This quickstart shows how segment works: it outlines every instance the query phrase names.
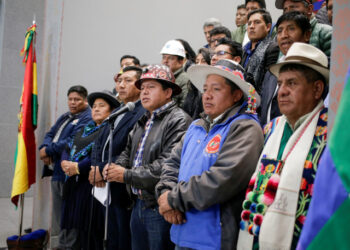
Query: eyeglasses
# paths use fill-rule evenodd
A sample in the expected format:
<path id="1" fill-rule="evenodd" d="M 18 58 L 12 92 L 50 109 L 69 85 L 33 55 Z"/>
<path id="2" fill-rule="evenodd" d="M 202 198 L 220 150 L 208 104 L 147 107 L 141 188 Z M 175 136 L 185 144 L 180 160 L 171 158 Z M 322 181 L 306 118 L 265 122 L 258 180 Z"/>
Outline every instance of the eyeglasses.
<path id="1" fill-rule="evenodd" d="M 233 55 L 233 54 L 226 51 L 221 50 L 221 51 L 214 52 L 210 54 L 211 59 L 213 56 L 214 58 L 214 55 L 218 56 L 222 56 L 226 54 L 228 54 L 234 56 L 236 55 Z"/>

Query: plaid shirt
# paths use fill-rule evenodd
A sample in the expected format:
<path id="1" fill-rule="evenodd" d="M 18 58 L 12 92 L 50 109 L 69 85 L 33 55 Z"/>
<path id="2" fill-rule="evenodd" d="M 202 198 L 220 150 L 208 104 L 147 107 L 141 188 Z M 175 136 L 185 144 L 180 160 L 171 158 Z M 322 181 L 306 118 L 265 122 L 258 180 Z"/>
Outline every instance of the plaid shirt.
<path id="1" fill-rule="evenodd" d="M 140 141 L 134 160 L 133 165 L 134 168 L 140 167 L 142 162 L 143 155 L 145 144 L 145 143 L 153 125 L 155 116 L 162 111 L 166 110 L 169 106 L 173 105 L 174 102 L 172 101 L 170 102 L 169 102 L 157 109 L 153 111 L 145 126 L 145 129 Z M 132 188 L 133 191 L 136 195 L 138 192 L 138 190 L 134 188 Z M 149 113 L 148 113 L 149 115 L 151 114 Z"/>

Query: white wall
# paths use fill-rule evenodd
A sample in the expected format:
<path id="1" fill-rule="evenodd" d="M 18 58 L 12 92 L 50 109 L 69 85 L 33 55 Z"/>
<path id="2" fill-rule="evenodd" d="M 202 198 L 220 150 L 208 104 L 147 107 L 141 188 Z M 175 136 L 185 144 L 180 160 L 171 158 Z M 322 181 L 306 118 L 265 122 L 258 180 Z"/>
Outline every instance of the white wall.
<path id="1" fill-rule="evenodd" d="M 237 5 L 241 4 L 244 0 L 238 1 L 221 0 L 217 1 L 199 0 L 175 0 L 124 1 L 108 0 L 103 1 L 89 0 L 64 1 L 62 44 L 60 63 L 59 97 L 57 110 L 59 114 L 66 110 L 66 92 L 71 85 L 79 83 L 87 86 L 88 92 L 114 88 L 113 76 L 119 69 L 119 58 L 125 54 L 131 54 L 136 56 L 144 63 L 160 63 L 159 51 L 167 40 L 179 38 L 187 40 L 196 52 L 206 42 L 202 29 L 203 21 L 209 17 L 216 17 L 227 27 L 231 30 L 235 28 L 234 19 Z M 274 8 L 274 1 L 267 1 L 268 8 L 271 12 L 275 22 L 281 12 Z"/>

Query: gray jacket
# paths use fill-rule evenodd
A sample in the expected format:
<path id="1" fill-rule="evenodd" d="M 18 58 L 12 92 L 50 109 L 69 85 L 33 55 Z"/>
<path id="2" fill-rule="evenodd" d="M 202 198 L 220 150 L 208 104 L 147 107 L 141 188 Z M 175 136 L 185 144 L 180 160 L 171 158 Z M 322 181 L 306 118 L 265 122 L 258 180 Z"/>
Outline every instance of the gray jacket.
<path id="1" fill-rule="evenodd" d="M 215 204 L 220 204 L 221 212 L 221 249 L 235 249 L 239 228 L 240 214 L 242 210 L 242 204 L 247 186 L 250 178 L 254 171 L 261 151 L 263 146 L 263 135 L 262 130 L 258 123 L 252 120 L 242 119 L 234 122 L 231 126 L 229 132 L 216 160 L 215 164 L 211 166 L 209 171 L 203 172 L 201 176 L 192 176 L 188 182 L 182 182 L 178 183 L 178 176 L 181 159 L 181 155 L 184 137 L 182 139 L 173 150 L 170 157 L 165 161 L 162 172 L 161 179 L 156 187 L 156 193 L 158 196 L 167 190 L 171 190 L 168 197 L 168 201 L 171 207 L 184 213 L 192 208 L 199 210 L 204 210 Z M 235 106 L 224 113 L 223 117 L 217 123 L 222 123 L 238 112 L 239 107 Z M 209 122 L 203 118 L 195 122 L 199 125 L 209 131 Z"/>

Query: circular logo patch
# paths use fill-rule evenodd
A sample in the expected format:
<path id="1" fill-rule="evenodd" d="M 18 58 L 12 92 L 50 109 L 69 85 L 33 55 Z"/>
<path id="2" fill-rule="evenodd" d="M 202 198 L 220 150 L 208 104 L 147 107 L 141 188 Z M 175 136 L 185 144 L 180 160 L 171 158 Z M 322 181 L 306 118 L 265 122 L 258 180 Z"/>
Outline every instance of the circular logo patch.
<path id="1" fill-rule="evenodd" d="M 217 153 L 219 150 L 221 138 L 222 137 L 218 134 L 219 135 L 214 136 L 208 143 L 205 150 L 206 150 L 207 153 L 212 154 Z"/>

